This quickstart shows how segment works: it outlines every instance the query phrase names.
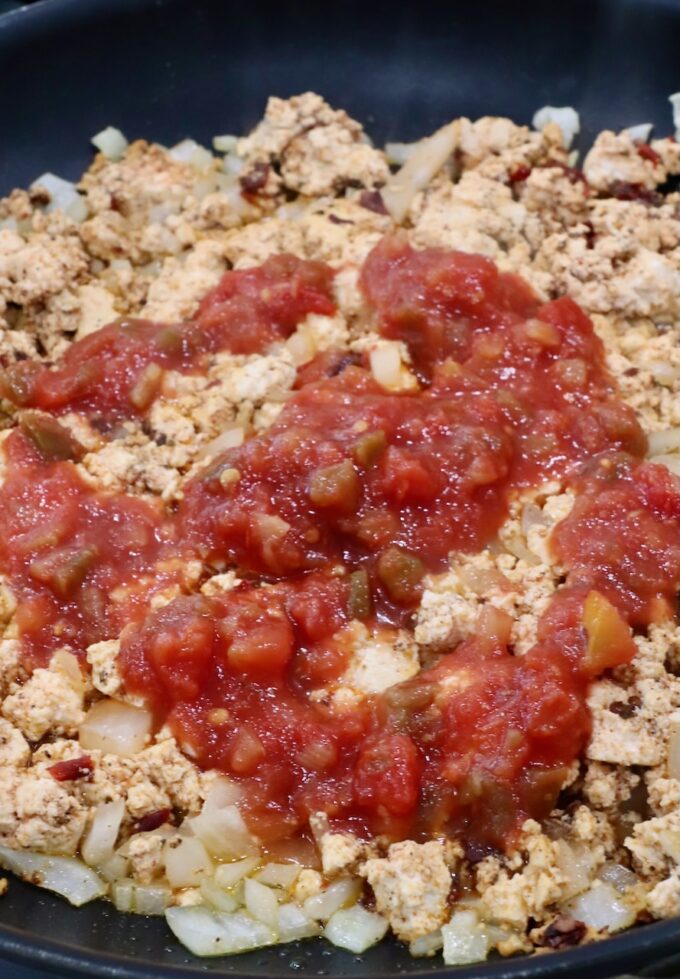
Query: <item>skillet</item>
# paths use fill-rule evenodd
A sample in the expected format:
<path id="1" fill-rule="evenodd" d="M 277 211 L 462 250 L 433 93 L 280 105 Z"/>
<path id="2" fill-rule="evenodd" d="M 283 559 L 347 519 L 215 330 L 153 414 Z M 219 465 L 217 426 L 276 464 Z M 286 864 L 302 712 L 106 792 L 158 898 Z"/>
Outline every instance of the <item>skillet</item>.
<path id="1" fill-rule="evenodd" d="M 582 148 L 602 129 L 653 121 L 662 135 L 672 127 L 667 95 L 680 89 L 680 3 L 672 0 L 573 0 L 565 4 L 526 0 L 520 5 L 504 0 L 450 1 L 424 0 L 409 5 L 353 0 L 312 6 L 288 0 L 43 0 L 27 8 L 4 1 L 17 9 L 0 18 L 0 195 L 48 170 L 75 179 L 90 160 L 89 136 L 111 123 L 131 137 L 147 137 L 169 145 L 188 135 L 207 143 L 215 133 L 247 131 L 260 117 L 268 94 L 287 96 L 312 88 L 363 122 L 376 141 L 415 139 L 457 115 L 503 114 L 527 122 L 536 108 L 546 103 L 577 106 L 583 119 Z M 680 925 L 674 921 L 645 926 L 594 946 L 531 958 L 521 957 L 458 970 L 445 969 L 439 960 L 412 960 L 396 941 L 384 942 L 359 958 L 317 942 L 259 951 L 231 959 L 195 960 L 176 944 L 162 921 L 121 915 L 101 902 L 76 910 L 48 894 L 14 881 L 0 904 L 0 956 L 65 976 L 194 979 L 200 975 L 263 976 L 432 976 L 545 979 L 549 976 L 678 975 L 680 959 Z"/>

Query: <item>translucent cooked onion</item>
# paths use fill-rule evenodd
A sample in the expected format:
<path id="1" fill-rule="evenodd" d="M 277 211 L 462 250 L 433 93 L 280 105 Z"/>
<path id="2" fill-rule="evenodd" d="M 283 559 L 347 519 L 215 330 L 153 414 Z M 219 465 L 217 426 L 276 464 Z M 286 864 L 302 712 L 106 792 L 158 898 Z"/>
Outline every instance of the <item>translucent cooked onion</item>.
<path id="1" fill-rule="evenodd" d="M 238 143 L 238 137 L 233 135 L 219 135 L 214 137 L 212 141 L 214 149 L 218 152 L 223 153 L 231 153 L 235 151 Z"/>
<path id="2" fill-rule="evenodd" d="M 350 908 L 339 910 L 333 914 L 327 923 L 323 933 L 326 938 L 333 944 L 357 954 L 361 954 L 384 937 L 388 927 L 388 922 L 380 914 L 369 911 L 358 904 Z"/>
<path id="3" fill-rule="evenodd" d="M 145 747 L 152 728 L 152 717 L 150 711 L 111 699 L 105 699 L 95 703 L 88 712 L 79 730 L 79 741 L 83 750 L 100 750 L 104 752 L 127 756 L 135 755 Z"/>
<path id="4" fill-rule="evenodd" d="M 437 953 L 443 947 L 443 939 L 441 929 L 426 935 L 422 936 L 410 942 L 409 947 L 409 952 L 412 957 L 429 957 Z"/>
<path id="5" fill-rule="evenodd" d="M 217 868 L 215 874 L 215 881 L 219 887 L 227 889 L 233 888 L 244 878 L 249 875 L 256 869 L 260 862 L 259 857 L 248 857 L 230 863 L 220 864 Z"/>
<path id="6" fill-rule="evenodd" d="M 31 190 L 39 186 L 49 192 L 51 200 L 44 210 L 48 213 L 56 210 L 60 210 L 73 220 L 80 223 L 89 215 L 85 200 L 78 192 L 74 184 L 46 171 L 31 184 Z"/>
<path id="7" fill-rule="evenodd" d="M 663 454 L 678 452 L 680 451 L 680 427 L 674 427 L 674 428 L 653 432 L 648 435 L 648 456 L 657 456 Z"/>
<path id="8" fill-rule="evenodd" d="M 245 906 L 248 912 L 253 917 L 269 926 L 274 931 L 278 931 L 278 903 L 275 892 L 269 887 L 249 877 L 244 884 L 244 890 Z"/>
<path id="9" fill-rule="evenodd" d="M 419 142 L 408 143 L 392 142 L 385 143 L 384 149 L 389 163 L 394 165 L 403 166 L 413 154 L 415 150 L 419 145 Z"/>
<path id="10" fill-rule="evenodd" d="M 469 964 L 485 960 L 488 954 L 490 945 L 488 936 L 474 911 L 464 910 L 453 913 L 449 922 L 442 927 L 443 950 L 444 962 L 448 965 L 460 965 Z"/>
<path id="11" fill-rule="evenodd" d="M 200 888 L 201 896 L 206 904 L 215 910 L 231 913 L 237 910 L 240 905 L 233 895 L 229 894 L 215 883 L 214 879 L 207 879 L 201 882 Z"/>
<path id="12" fill-rule="evenodd" d="M 595 881 L 589 890 L 580 895 L 566 905 L 564 909 L 573 917 L 598 931 L 605 931 L 612 933 L 628 927 L 634 923 L 636 915 L 635 910 L 624 901 L 618 891 L 610 884 L 599 881 Z"/>
<path id="13" fill-rule="evenodd" d="M 196 836 L 202 841 L 213 856 L 222 859 L 232 859 L 253 854 L 258 848 L 249 833 L 241 815 L 236 806 L 231 805 L 220 808 L 204 807 L 200 814 L 187 821 Z"/>
<path id="14" fill-rule="evenodd" d="M 212 164 L 213 158 L 212 154 L 206 148 L 201 146 L 194 139 L 186 139 L 181 141 L 170 149 L 168 153 L 171 158 L 177 162 L 188 164 L 196 169 L 201 170 L 207 169 Z"/>
<path id="15" fill-rule="evenodd" d="M 372 373 L 376 381 L 382 386 L 389 390 L 399 387 L 401 371 L 401 359 L 398 343 L 388 343 L 380 345 L 370 351 L 369 360 Z"/>
<path id="16" fill-rule="evenodd" d="M 360 896 L 362 889 L 361 882 L 355 878 L 346 877 L 336 880 L 324 890 L 307 898 L 303 905 L 303 910 L 309 917 L 319 920 L 325 920 L 331 917 L 335 912 L 356 902 Z"/>
<path id="17" fill-rule="evenodd" d="M 564 898 L 570 898 L 586 890 L 590 885 L 593 876 L 596 863 L 596 858 L 591 850 L 581 844 L 568 843 L 565 839 L 556 840 L 557 864 L 565 879 L 562 893 Z"/>
<path id="18" fill-rule="evenodd" d="M 268 863 L 255 875 L 256 880 L 264 884 L 285 888 L 291 887 L 299 875 L 301 868 L 300 864 L 290 863 Z"/>
<path id="19" fill-rule="evenodd" d="M 117 910 L 127 913 L 134 913 L 142 915 L 162 915 L 170 903 L 172 896 L 170 888 L 162 884 L 148 885 L 141 885 L 129 879 L 123 879 L 113 883 L 111 887 L 111 898 Z"/>
<path id="20" fill-rule="evenodd" d="M 107 886 L 98 875 L 81 861 L 75 858 L 60 856 L 49 856 L 30 852 L 16 851 L 0 846 L 0 866 L 12 872 L 31 883 L 56 892 L 68 900 L 72 904 L 78 907 L 107 893 Z"/>
<path id="21" fill-rule="evenodd" d="M 680 137 L 680 92 L 671 95 L 669 98 L 672 108 L 674 129 L 676 138 Z"/>
<path id="22" fill-rule="evenodd" d="M 557 124 L 562 132 L 565 148 L 569 148 L 580 129 L 580 120 L 578 112 L 572 107 L 564 107 L 544 106 L 535 113 L 532 120 L 532 124 L 535 129 L 540 131 L 551 122 Z"/>
<path id="23" fill-rule="evenodd" d="M 650 461 L 654 463 L 664 465 L 671 472 L 680 477 L 680 454 L 650 456 Z"/>
<path id="24" fill-rule="evenodd" d="M 321 934 L 321 926 L 306 914 L 299 905 L 291 902 L 282 904 L 278 910 L 278 926 L 279 942 L 284 943 L 315 936 Z"/>
<path id="25" fill-rule="evenodd" d="M 198 454 L 198 458 L 203 458 L 212 457 L 230 449 L 240 446 L 244 442 L 245 432 L 243 426 L 239 425 L 233 425 L 227 427 L 216 437 L 204 445 Z"/>
<path id="26" fill-rule="evenodd" d="M 211 911 L 202 907 L 171 907 L 164 913 L 169 926 L 178 940 L 195 955 L 203 957 L 244 952 L 275 943 L 276 936 L 266 925 L 241 912 L 231 914 Z"/>
<path id="27" fill-rule="evenodd" d="M 221 775 L 214 778 L 206 795 L 203 807 L 203 811 L 221 808 L 238 803 L 241 798 L 243 793 L 241 788 L 237 783 L 225 776 Z"/>
<path id="28" fill-rule="evenodd" d="M 112 857 L 120 827 L 125 811 L 125 802 L 120 799 L 109 803 L 101 804 L 95 809 L 93 819 L 81 845 L 81 854 L 85 862 L 91 866 L 100 867 Z"/>
<path id="29" fill-rule="evenodd" d="M 634 872 L 621 864 L 615 863 L 606 863 L 598 873 L 598 878 L 608 884 L 610 884 L 621 894 L 638 882 L 638 878 Z"/>
<path id="30" fill-rule="evenodd" d="M 117 161 L 121 159 L 129 145 L 127 140 L 121 131 L 114 127 L 108 126 L 92 137 L 91 142 L 105 157 L 111 161 Z"/>
<path id="31" fill-rule="evenodd" d="M 649 364 L 649 369 L 654 379 L 654 381 L 664 387 L 673 388 L 678 381 L 680 375 L 680 371 L 676 365 L 662 361 L 654 361 Z"/>
<path id="32" fill-rule="evenodd" d="M 416 194 L 425 188 L 455 150 L 457 135 L 457 126 L 452 122 L 417 144 L 403 167 L 391 177 L 381 190 L 382 199 L 388 211 L 397 223 L 403 221 Z"/>
<path id="33" fill-rule="evenodd" d="M 102 866 L 98 867 L 98 872 L 103 879 L 110 883 L 120 880 L 128 876 L 129 868 L 129 859 L 121 853 L 117 852 L 105 862 Z"/>
<path id="34" fill-rule="evenodd" d="M 642 142 L 648 142 L 653 128 L 653 123 L 643 123 L 629 127 L 628 127 L 623 131 L 628 133 L 633 140 L 638 140 Z"/>
<path id="35" fill-rule="evenodd" d="M 165 871 L 169 882 L 173 888 L 199 886 L 203 877 L 211 877 L 213 873 L 213 863 L 202 841 L 194 837 L 184 837 L 177 841 L 173 841 L 165 846 L 164 851 Z"/>

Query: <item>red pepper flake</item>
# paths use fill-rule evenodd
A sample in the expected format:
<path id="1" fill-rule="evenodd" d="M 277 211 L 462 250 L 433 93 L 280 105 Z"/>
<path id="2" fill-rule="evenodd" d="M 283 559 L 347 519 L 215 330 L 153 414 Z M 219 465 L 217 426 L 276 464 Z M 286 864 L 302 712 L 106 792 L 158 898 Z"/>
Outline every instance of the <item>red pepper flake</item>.
<path id="1" fill-rule="evenodd" d="M 371 191 L 365 190 L 359 196 L 359 205 L 381 215 L 388 215 L 388 211 L 385 204 L 380 191 L 376 190 Z"/>
<path id="2" fill-rule="evenodd" d="M 663 195 L 656 191 L 648 189 L 639 183 L 632 183 L 618 180 L 613 182 L 610 188 L 611 196 L 623 201 L 637 201 L 651 205 L 658 206 L 663 203 Z"/>
<path id="3" fill-rule="evenodd" d="M 640 157 L 656 165 L 661 162 L 661 158 L 658 152 L 656 152 L 650 145 L 636 140 L 637 151 Z"/>
<path id="4" fill-rule="evenodd" d="M 531 172 L 532 168 L 525 164 L 520 164 L 515 170 L 510 173 L 508 178 L 511 185 L 512 184 L 522 182 L 528 178 Z"/>
<path id="5" fill-rule="evenodd" d="M 270 165 L 266 163 L 260 162 L 255 164 L 249 172 L 241 176 L 239 180 L 243 193 L 247 195 L 253 195 L 258 193 L 266 185 L 270 170 Z"/>
<path id="6" fill-rule="evenodd" d="M 545 947 L 557 950 L 579 945 L 587 930 L 584 923 L 569 916 L 560 916 L 548 926 L 543 935 L 541 944 Z"/>
<path id="7" fill-rule="evenodd" d="M 164 808 L 149 813 L 143 816 L 133 824 L 132 833 L 145 832 L 149 832 L 157 829 L 165 823 L 170 821 L 171 811 L 169 808 Z"/>
<path id="8" fill-rule="evenodd" d="M 60 761 L 49 767 L 48 770 L 54 779 L 59 782 L 79 780 L 85 778 L 91 778 L 94 767 L 93 759 L 90 756 L 84 755 L 76 758 Z"/>

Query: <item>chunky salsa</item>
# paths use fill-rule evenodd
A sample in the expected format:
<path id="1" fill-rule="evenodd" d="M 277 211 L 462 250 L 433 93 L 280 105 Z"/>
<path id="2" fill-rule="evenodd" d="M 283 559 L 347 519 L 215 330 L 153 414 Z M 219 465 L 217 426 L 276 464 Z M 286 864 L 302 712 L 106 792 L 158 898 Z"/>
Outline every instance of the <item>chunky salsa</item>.
<path id="1" fill-rule="evenodd" d="M 665 468 L 643 463 L 646 441 L 631 409 L 622 403 L 605 368 L 603 349 L 587 316 L 568 298 L 541 303 L 525 283 L 481 257 L 436 250 L 415 251 L 398 235 L 381 241 L 364 263 L 360 281 L 369 315 L 383 337 L 405 343 L 418 383 L 408 392 L 387 391 L 374 377 L 367 357 L 326 353 L 300 372 L 296 390 L 271 428 L 209 462 L 188 485 L 173 512 L 122 494 L 104 493 L 89 486 L 75 467 L 81 451 L 59 420 L 31 409 L 61 413 L 74 408 L 99 421 L 143 414 L 161 391 L 163 370 L 201 371 L 211 352 L 252 353 L 288 336 L 308 313 L 333 314 L 331 269 L 283 255 L 247 272 L 229 272 L 187 324 L 115 323 L 74 345 L 56 368 L 16 366 L 4 372 L 1 392 L 22 408 L 21 423 L 5 442 L 7 474 L 0 492 L 0 564 L 19 603 L 18 618 L 29 665 L 45 662 L 60 644 L 82 653 L 89 643 L 121 635 L 120 664 L 128 692 L 142 696 L 199 764 L 218 768 L 244 783 L 244 811 L 254 832 L 267 842 L 297 834 L 316 810 L 327 813 L 333 825 L 399 838 L 448 833 L 500 847 L 509 841 L 527 816 L 546 816 L 588 737 L 587 682 L 636 654 L 632 630 L 670 616 L 680 579 L 680 490 Z M 450 551 L 478 551 L 493 541 L 517 492 L 558 476 L 578 494 L 573 512 L 557 527 L 551 543 L 566 577 L 539 623 L 537 643 L 526 655 L 513 655 L 508 616 L 487 606 L 473 635 L 413 678 L 342 709 L 310 694 L 343 674 L 351 655 L 348 624 L 356 618 L 375 628 L 410 627 L 427 572 L 441 570 Z M 245 581 L 219 597 L 199 594 L 183 572 L 193 558 L 216 570 L 233 566 Z M 150 609 L 153 593 L 174 585 L 175 599 Z"/>

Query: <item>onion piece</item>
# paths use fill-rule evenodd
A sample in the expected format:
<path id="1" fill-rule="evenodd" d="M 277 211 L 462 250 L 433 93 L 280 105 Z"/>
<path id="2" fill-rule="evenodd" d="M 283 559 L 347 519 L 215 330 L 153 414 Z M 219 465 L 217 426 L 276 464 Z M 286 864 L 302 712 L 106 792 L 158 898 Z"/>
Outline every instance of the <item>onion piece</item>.
<path id="1" fill-rule="evenodd" d="M 386 143 L 384 149 L 388 162 L 394 165 L 403 166 L 413 154 L 419 145 L 419 141 L 410 143 L 392 142 Z"/>
<path id="2" fill-rule="evenodd" d="M 360 897 L 362 890 L 362 882 L 355 878 L 346 877 L 337 880 L 331 884 L 324 890 L 307 898 L 303 904 L 303 910 L 309 917 L 320 920 L 325 920 L 331 917 L 334 913 L 342 908 L 355 903 Z"/>
<path id="3" fill-rule="evenodd" d="M 165 913 L 167 923 L 178 940 L 195 955 L 202 957 L 238 953 L 266 946 L 274 943 L 275 935 L 267 926 L 241 912 L 230 914 L 210 911 L 201 907 L 171 907 Z"/>
<path id="4" fill-rule="evenodd" d="M 465 910 L 454 913 L 448 923 L 442 927 L 443 949 L 444 962 L 448 965 L 462 965 L 483 961 L 487 958 L 490 942 L 475 912 Z"/>
<path id="5" fill-rule="evenodd" d="M 457 139 L 458 127 L 455 122 L 443 127 L 431 136 L 420 141 L 403 167 L 391 177 L 381 190 L 381 196 L 388 211 L 397 223 L 403 221 L 416 194 L 425 188 L 455 150 Z"/>
<path id="6" fill-rule="evenodd" d="M 562 893 L 563 898 L 570 898 L 588 889 L 593 877 L 597 859 L 592 850 L 582 844 L 574 843 L 568 843 L 565 839 L 556 840 L 557 860 L 557 865 L 565 878 Z"/>
<path id="7" fill-rule="evenodd" d="M 114 162 L 120 160 L 125 153 L 129 145 L 127 140 L 121 131 L 114 127 L 108 126 L 91 138 L 92 144 L 109 160 Z"/>
<path id="8" fill-rule="evenodd" d="M 239 425 L 234 425 L 223 428 L 219 435 L 204 445 L 198 454 L 198 458 L 201 459 L 217 455 L 232 448 L 239 447 L 243 443 L 245 435 L 243 426 Z"/>
<path id="9" fill-rule="evenodd" d="M 135 913 L 143 915 L 159 915 L 163 914 L 170 903 L 172 896 L 170 888 L 161 884 L 149 885 L 142 885 L 136 884 L 134 891 L 134 907 Z"/>
<path id="10" fill-rule="evenodd" d="M 437 953 L 443 946 L 443 939 L 441 929 L 429 934 L 416 938 L 409 943 L 409 952 L 412 957 L 430 957 Z"/>
<path id="11" fill-rule="evenodd" d="M 321 926 L 311 918 L 307 916 L 299 905 L 291 902 L 282 904 L 278 910 L 278 926 L 279 942 L 284 943 L 319 935 L 321 931 Z"/>
<path id="12" fill-rule="evenodd" d="M 258 848 L 250 835 L 237 806 L 230 805 L 219 808 L 204 808 L 198 816 L 192 818 L 186 821 L 195 834 L 205 845 L 212 855 L 221 859 L 232 859 L 252 855 Z"/>
<path id="13" fill-rule="evenodd" d="M 371 371 L 376 382 L 389 391 L 399 391 L 412 390 L 417 387 L 417 381 L 408 368 L 402 361 L 401 350 L 401 344 L 397 341 L 382 341 L 369 351 L 369 360 Z"/>
<path id="14" fill-rule="evenodd" d="M 672 107 L 674 129 L 676 138 L 680 137 L 680 92 L 668 96 Z"/>
<path id="15" fill-rule="evenodd" d="M 221 775 L 215 777 L 211 783 L 203 804 L 203 811 L 207 811 L 218 808 L 224 808 L 225 806 L 237 804 L 243 796 L 243 790 L 236 782 L 225 776 Z"/>
<path id="16" fill-rule="evenodd" d="M 107 753 L 128 756 L 135 755 L 144 748 L 152 727 L 152 717 L 150 712 L 143 708 L 136 707 L 129 704 L 111 699 L 105 699 L 95 703 L 88 712 L 79 730 L 79 743 L 84 751 L 97 749 Z"/>
<path id="17" fill-rule="evenodd" d="M 228 135 L 219 135 L 214 137 L 212 141 L 213 146 L 216 151 L 222 153 L 230 153 L 235 151 L 238 141 L 238 137 L 233 135 Z"/>
<path id="18" fill-rule="evenodd" d="M 129 868 L 129 858 L 118 851 L 98 869 L 98 873 L 103 879 L 109 883 L 117 882 L 128 876 Z"/>
<path id="19" fill-rule="evenodd" d="M 619 863 L 607 863 L 601 869 L 598 874 L 598 878 L 608 884 L 611 884 L 619 893 L 623 893 L 629 888 L 638 884 L 638 878 L 636 874 L 628 868 Z"/>
<path id="20" fill-rule="evenodd" d="M 215 910 L 231 913 L 237 910 L 239 906 L 238 901 L 230 894 L 217 885 L 213 879 L 206 879 L 201 882 L 200 889 L 201 895 L 206 904 Z"/>
<path id="21" fill-rule="evenodd" d="M 60 856 L 50 856 L 24 851 L 15 851 L 0 845 L 0 866 L 11 871 L 24 880 L 53 891 L 66 898 L 72 904 L 78 907 L 107 893 L 107 886 L 98 875 L 81 861 L 75 858 Z"/>
<path id="22" fill-rule="evenodd" d="M 113 883 L 111 887 L 111 898 L 114 905 L 118 911 L 125 913 L 132 913 L 134 906 L 134 881 L 129 879 L 122 879 Z"/>
<path id="23" fill-rule="evenodd" d="M 672 473 L 680 477 L 680 454 L 652 456 L 648 461 L 658 464 L 663 465 Z"/>
<path id="24" fill-rule="evenodd" d="M 648 142 L 653 128 L 653 123 L 641 123 L 622 130 L 630 135 L 631 139 L 640 141 L 646 143 Z"/>
<path id="25" fill-rule="evenodd" d="M 323 935 L 333 944 L 359 955 L 382 939 L 386 933 L 388 926 L 387 920 L 379 914 L 372 912 L 357 904 L 350 908 L 336 911 L 326 924 Z"/>
<path id="26" fill-rule="evenodd" d="M 229 889 L 235 887 L 242 879 L 250 874 L 256 869 L 260 862 L 259 857 L 249 857 L 230 863 L 220 864 L 217 868 L 215 874 L 215 881 L 218 886 L 222 888 Z"/>
<path id="27" fill-rule="evenodd" d="M 207 169 L 212 163 L 213 157 L 209 150 L 202 146 L 192 139 L 184 139 L 168 150 L 168 155 L 177 162 L 188 164 L 196 169 L 201 170 Z"/>
<path id="28" fill-rule="evenodd" d="M 291 863 L 270 863 L 263 866 L 255 875 L 255 879 L 263 884 L 285 888 L 289 888 L 293 885 L 299 874 L 302 868 L 299 864 Z"/>
<path id="29" fill-rule="evenodd" d="M 635 910 L 623 901 L 618 891 L 609 884 L 598 880 L 593 883 L 591 888 L 564 906 L 564 910 L 578 920 L 598 931 L 606 931 L 610 934 L 628 927 L 634 923 L 636 916 Z"/>
<path id="30" fill-rule="evenodd" d="M 45 172 L 31 184 L 31 190 L 39 186 L 47 190 L 51 198 L 50 202 L 45 208 L 46 213 L 50 213 L 56 210 L 61 210 L 74 221 L 81 222 L 88 216 L 88 210 L 85 200 L 78 192 L 74 184 L 49 172 Z"/>
<path id="31" fill-rule="evenodd" d="M 177 842 L 173 841 L 165 844 L 164 851 L 165 872 L 169 882 L 173 888 L 199 886 L 202 879 L 213 875 L 213 864 L 203 843 L 195 837 L 182 837 Z"/>
<path id="32" fill-rule="evenodd" d="M 535 112 L 532 121 L 533 128 L 539 131 L 551 122 L 558 125 L 562 133 L 565 148 L 569 149 L 574 139 L 580 131 L 580 118 L 578 112 L 572 107 L 563 107 L 545 106 Z"/>
<path id="33" fill-rule="evenodd" d="M 252 917 L 266 924 L 274 931 L 278 931 L 278 902 L 274 891 L 265 885 L 251 878 L 245 880 L 244 889 L 245 907 Z"/>
<path id="34" fill-rule="evenodd" d="M 92 822 L 81 845 L 81 856 L 87 865 L 99 867 L 112 857 L 116 841 L 125 812 L 125 802 L 120 799 L 109 803 L 100 804 L 95 810 Z"/>
<path id="35" fill-rule="evenodd" d="M 674 427 L 672 428 L 653 432 L 648 435 L 648 456 L 656 456 L 680 451 L 680 427 Z"/>

